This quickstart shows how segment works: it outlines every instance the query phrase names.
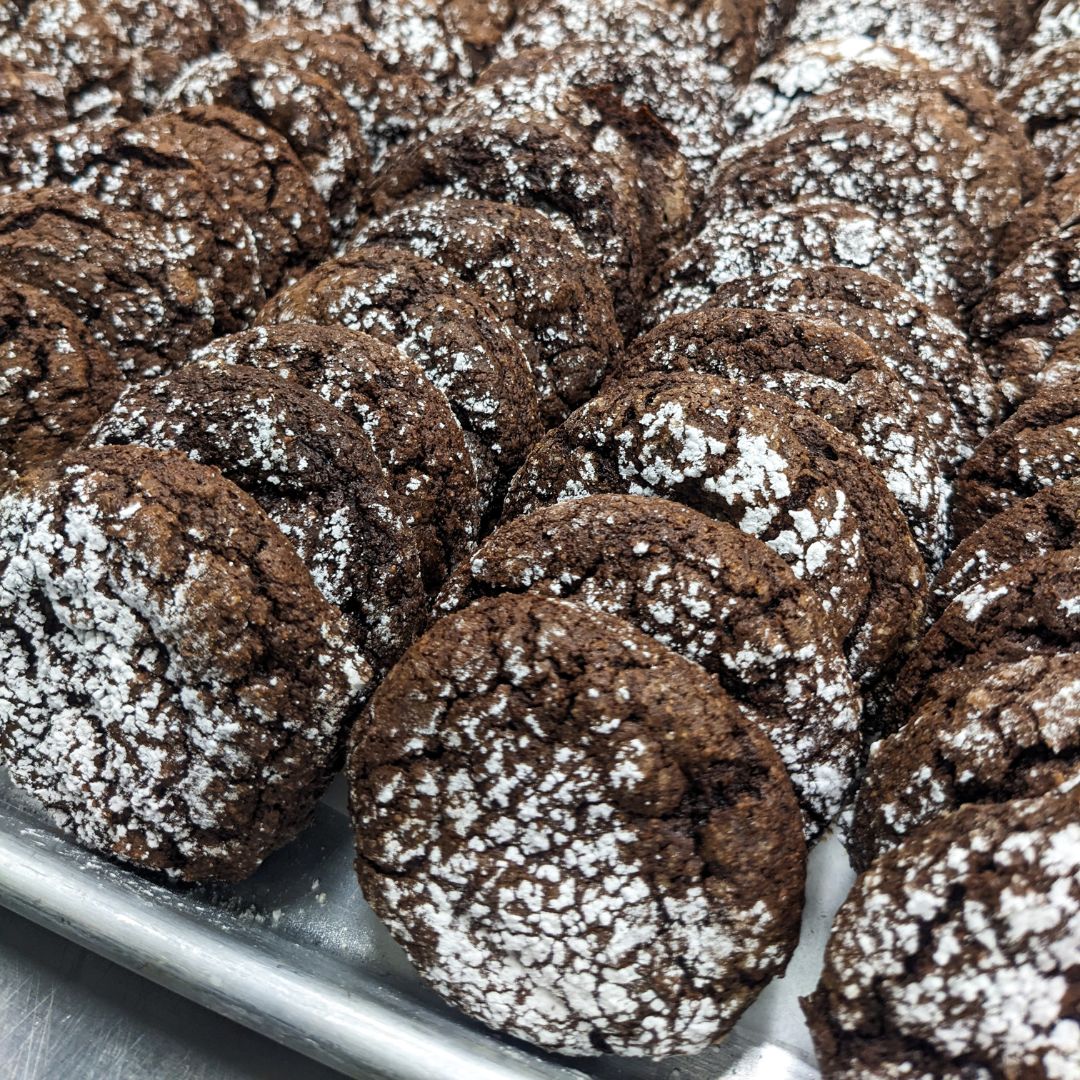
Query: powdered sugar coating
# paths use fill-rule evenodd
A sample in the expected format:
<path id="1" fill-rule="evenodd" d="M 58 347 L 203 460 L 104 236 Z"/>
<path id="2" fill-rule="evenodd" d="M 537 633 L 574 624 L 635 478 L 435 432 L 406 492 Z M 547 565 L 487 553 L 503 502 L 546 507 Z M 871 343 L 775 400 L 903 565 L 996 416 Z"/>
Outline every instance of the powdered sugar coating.
<path id="1" fill-rule="evenodd" d="M 36 796 L 81 843 L 125 861 L 191 880 L 242 878 L 303 827 L 331 775 L 345 724 L 367 686 L 371 672 L 349 644 L 337 612 L 322 600 L 286 542 L 253 502 L 213 471 L 175 456 L 130 447 L 83 452 L 53 473 L 41 474 L 0 499 L 0 654 L 6 675 L 0 690 L 0 755 L 16 783 Z"/>
<path id="2" fill-rule="evenodd" d="M 1075 968 L 1080 949 L 1080 791 L 993 806 L 968 807 L 938 820 L 882 859 L 861 879 L 837 918 L 827 951 L 825 973 L 817 992 L 804 1002 L 820 1057 L 829 1076 L 842 1080 L 898 1080 L 902 1077 L 954 1080 L 975 1075 L 1026 1075 L 1073 1080 L 1080 1074 L 1080 1028 L 1075 1009 Z"/>
<path id="3" fill-rule="evenodd" d="M 378 691 L 351 753 L 352 806 L 360 854 L 358 868 L 365 894 L 427 980 L 443 995 L 476 1018 L 548 1049 L 579 1055 L 610 1053 L 655 1057 L 701 1050 L 722 1036 L 772 973 L 782 969 L 796 934 L 804 856 L 795 803 L 778 760 L 767 741 L 703 672 L 626 624 L 578 607 L 535 597 L 501 597 L 440 621 L 405 658 Z"/>

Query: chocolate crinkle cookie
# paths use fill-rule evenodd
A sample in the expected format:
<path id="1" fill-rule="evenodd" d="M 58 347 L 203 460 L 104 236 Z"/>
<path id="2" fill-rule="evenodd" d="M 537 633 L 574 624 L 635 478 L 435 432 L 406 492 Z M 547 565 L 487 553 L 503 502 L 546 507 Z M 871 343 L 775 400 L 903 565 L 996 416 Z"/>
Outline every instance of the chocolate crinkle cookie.
<path id="1" fill-rule="evenodd" d="M 814 270 L 792 269 L 765 277 L 750 277 L 719 286 L 710 303 L 725 307 L 760 308 L 830 318 L 863 337 L 903 378 L 913 393 L 926 400 L 949 450 L 958 462 L 969 456 L 977 441 L 998 426 L 1003 410 L 1003 400 L 982 358 L 971 350 L 966 335 L 902 287 L 876 275 L 848 267 L 825 267 Z M 956 420 L 963 426 L 957 435 Z"/>
<path id="2" fill-rule="evenodd" d="M 900 507 L 929 566 L 939 566 L 949 551 L 949 510 L 953 469 L 920 402 L 913 399 L 903 382 L 860 337 L 829 320 L 757 310 L 733 310 L 712 307 L 671 318 L 636 340 L 622 355 L 612 375 L 619 380 L 632 379 L 651 372 L 694 371 L 756 386 L 790 398 L 853 438 L 869 462 L 879 471 Z"/>
<path id="3" fill-rule="evenodd" d="M 405 248 L 452 271 L 484 297 L 506 322 L 516 328 L 530 365 L 545 426 L 553 426 L 592 396 L 622 344 L 611 296 L 594 263 L 564 230 L 558 228 L 539 211 L 486 200 L 469 200 L 435 197 L 405 204 L 363 228 L 352 243 L 354 249 L 369 244 Z"/>
<path id="4" fill-rule="evenodd" d="M 404 249 L 369 245 L 326 263 L 269 302 L 259 314 L 258 324 L 313 323 L 363 331 L 402 349 L 446 396 L 464 432 L 486 514 L 497 507 L 507 484 L 541 431 L 538 400 L 527 358 L 516 336 L 485 300 L 453 273 Z"/>
<path id="5" fill-rule="evenodd" d="M 1030 50 L 1036 50 L 1051 45 L 1055 45 L 1080 36 L 1080 4 L 1075 0 L 1047 0 L 1039 9 L 1035 28 L 1027 43 Z"/>
<path id="6" fill-rule="evenodd" d="M 856 804 L 850 848 L 856 865 L 865 868 L 883 851 L 894 847 L 919 825 L 969 803 L 996 803 L 1080 787 L 1080 654 L 1034 656 L 976 672 L 943 673 L 935 699 L 916 714 L 898 732 L 873 745 Z"/>
<path id="7" fill-rule="evenodd" d="M 804 204 L 782 204 L 764 209 L 750 208 L 714 215 L 706 205 L 693 236 L 660 267 L 654 278 L 646 321 L 650 326 L 669 316 L 690 312 L 708 302 L 720 284 L 756 275 L 763 276 L 795 268 L 820 269 L 831 266 L 848 266 L 880 276 L 901 285 L 947 317 L 956 316 L 951 279 L 912 249 L 902 229 L 851 203 L 812 202 Z"/>
<path id="8" fill-rule="evenodd" d="M 1008 73 L 1009 58 L 1022 48 L 1033 27 L 1033 9 L 1025 0 L 870 0 L 854 3 L 847 0 L 802 0 L 784 35 L 785 43 L 796 44 L 861 35 L 877 42 L 911 51 L 936 69 L 955 69 L 973 74 L 992 86 L 1001 85 Z"/>
<path id="9" fill-rule="evenodd" d="M 243 32 L 247 20 L 243 7 L 232 0 L 157 0 L 153 4 L 137 0 L 33 0 L 27 9 L 18 33 L 10 35 L 0 45 L 4 52 L 32 69 L 54 75 L 64 88 L 73 117 L 113 114 L 140 116 L 156 105 L 171 82 L 187 65 L 220 48 Z"/>
<path id="10" fill-rule="evenodd" d="M 823 1072 L 831 1080 L 963 1080 L 993 1076 L 1072 1078 L 1080 1052 L 1080 1018 L 1076 998 L 1076 964 L 1080 949 L 1080 791 L 994 805 L 965 807 L 926 826 L 877 862 L 859 881 L 835 920 L 820 987 L 803 1002 Z"/>
<path id="11" fill-rule="evenodd" d="M 886 717 L 886 727 L 895 731 L 905 720 L 941 697 L 942 687 L 956 672 L 980 673 L 1002 664 L 1024 660 L 1032 656 L 1080 652 L 1080 551 L 1069 549 L 1040 555 L 980 581 L 958 595 L 925 635 L 898 676 Z"/>
<path id="12" fill-rule="evenodd" d="M 0 757 L 16 785 L 34 795 L 82 844 L 126 862 L 189 881 L 242 879 L 305 826 L 332 775 L 346 728 L 370 681 L 370 671 L 349 643 L 345 623 L 319 592 L 280 531 L 251 499 L 213 470 L 179 455 L 126 446 L 80 451 L 53 468 L 29 474 L 0 501 L 0 660 L 7 675 L 0 686 Z"/>
<path id="13" fill-rule="evenodd" d="M 349 417 L 294 381 L 247 366 L 209 366 L 195 361 L 168 376 L 129 389 L 89 434 L 93 445 L 132 444 L 185 452 L 194 460 L 214 467 L 254 499 L 294 546 L 323 595 L 344 612 L 354 642 L 376 671 L 388 668 L 420 629 L 425 612 L 416 547 L 367 436 Z"/>
<path id="14" fill-rule="evenodd" d="M 244 40 L 227 50 L 207 57 L 189 66 L 168 90 L 163 103 L 168 109 L 184 105 L 221 105 L 246 114 L 275 131 L 287 141 L 308 172 L 329 213 L 332 227 L 340 235 L 346 233 L 355 223 L 369 196 L 372 180 L 370 155 L 355 113 L 340 92 L 322 76 L 279 58 L 262 56 L 258 43 Z"/>
<path id="15" fill-rule="evenodd" d="M 478 531 L 480 498 L 463 433 L 444 395 L 402 351 L 361 332 L 331 326 L 292 323 L 258 328 L 216 340 L 192 356 L 201 365 L 239 364 L 258 368 L 295 382 L 350 416 L 368 435 L 396 495 L 400 511 L 417 545 L 422 575 L 429 594 L 437 591 L 451 568 L 470 550 Z"/>
<path id="16" fill-rule="evenodd" d="M 1028 496 L 1062 480 L 1080 476 L 1080 402 L 1074 385 L 1064 384 L 1059 387 L 1048 388 L 1024 404 L 986 439 L 958 474 L 953 512 L 954 535 L 961 541 L 995 516 Z"/>
<path id="17" fill-rule="evenodd" d="M 217 304 L 211 239 L 188 229 L 104 204 L 92 197 L 58 187 L 0 197 L 0 273 L 37 288 L 68 308 L 117 362 L 126 375 L 134 377 L 157 373 L 185 360 L 190 351 L 213 338 Z"/>
<path id="18" fill-rule="evenodd" d="M 0 190 L 9 191 L 18 185 L 24 143 L 38 131 L 66 126 L 68 115 L 62 88 L 55 78 L 45 73 L 33 71 L 6 56 L 0 56 Z"/>
<path id="19" fill-rule="evenodd" d="M 1007 399 L 1014 404 L 1027 399 L 1037 390 L 1041 373 L 1051 363 L 1056 346 L 1080 327 L 1080 214 L 1077 220 L 1061 230 L 1042 237 L 1025 250 L 993 283 L 971 315 L 971 333 L 986 357 L 989 370 Z"/>
<path id="20" fill-rule="evenodd" d="M 624 171 L 614 168 L 609 154 L 591 144 L 586 132 L 567 120 L 552 119 L 535 109 L 501 119 L 482 116 L 443 118 L 438 129 L 404 145 L 390 157 L 381 175 L 375 201 L 380 210 L 404 196 L 424 190 L 457 197 L 485 199 L 538 209 L 573 236 L 596 263 L 611 292 L 622 331 L 629 334 L 638 324 L 645 279 L 644 257 L 641 246 L 640 202 L 636 184 L 626 184 Z"/>
<path id="21" fill-rule="evenodd" d="M 910 646 L 925 603 L 925 569 L 906 523 L 885 484 L 846 435 L 784 397 L 712 376 L 688 372 L 674 374 L 658 373 L 609 387 L 537 443 L 511 486 L 504 509 L 504 520 L 558 501 L 590 494 L 619 493 L 657 496 L 679 502 L 765 540 L 820 597 L 845 645 L 853 676 L 871 684 Z"/>
<path id="22" fill-rule="evenodd" d="M 1057 482 L 1037 493 L 1019 501 L 992 517 L 957 546 L 942 568 L 931 587 L 930 612 L 935 618 L 958 595 L 973 586 L 1020 563 L 1054 551 L 1080 547 L 1080 479 Z"/>
<path id="23" fill-rule="evenodd" d="M 768 740 L 704 671 L 623 622 L 577 606 L 535 596 L 507 596 L 484 600 L 436 624 L 384 680 L 351 743 L 350 780 L 361 886 L 425 980 L 452 1003 L 485 1023 L 551 1050 L 577 1055 L 610 1053 L 653 1058 L 700 1051 L 721 1038 L 769 978 L 783 970 L 797 936 L 806 856 L 797 806 L 781 762 Z"/>
<path id="24" fill-rule="evenodd" d="M 454 573 L 438 603 L 439 611 L 459 610 L 485 596 L 514 592 L 561 598 L 622 619 L 709 671 L 755 718 L 781 755 L 803 810 L 808 841 L 813 841 L 836 816 L 850 793 L 858 756 L 860 703 L 831 621 L 810 588 L 799 580 L 781 558 L 755 538 L 671 501 L 627 495 L 601 495 L 569 500 L 505 523 Z"/>

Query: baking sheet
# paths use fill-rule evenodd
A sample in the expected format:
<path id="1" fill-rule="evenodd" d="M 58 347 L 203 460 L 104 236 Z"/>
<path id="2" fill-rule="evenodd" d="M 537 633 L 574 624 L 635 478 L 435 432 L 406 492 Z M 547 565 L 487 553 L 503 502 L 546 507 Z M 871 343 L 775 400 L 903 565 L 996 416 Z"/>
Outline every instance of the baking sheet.
<path id="1" fill-rule="evenodd" d="M 13 788 L 0 769 L 0 903 L 157 982 L 351 1076 L 419 1080 L 583 1080 L 586 1076 L 606 1080 L 807 1080 L 819 1076 L 796 999 L 816 984 L 829 923 L 853 879 L 841 846 L 829 837 L 812 852 L 802 939 L 786 976 L 768 987 L 723 1045 L 699 1055 L 654 1063 L 619 1058 L 559 1059 L 495 1035 L 442 1003 L 422 986 L 402 953 L 363 902 L 352 871 L 352 842 L 340 784 L 327 795 L 311 828 L 241 885 L 211 889 L 168 887 L 82 850 L 54 828 L 32 803 Z"/>

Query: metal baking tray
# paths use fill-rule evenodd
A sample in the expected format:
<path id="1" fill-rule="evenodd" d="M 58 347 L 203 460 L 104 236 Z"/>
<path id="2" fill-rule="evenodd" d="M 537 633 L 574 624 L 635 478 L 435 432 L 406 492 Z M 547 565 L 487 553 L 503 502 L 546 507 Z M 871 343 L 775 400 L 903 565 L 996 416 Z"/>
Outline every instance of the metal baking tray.
<path id="1" fill-rule="evenodd" d="M 656 1063 L 615 1057 L 580 1059 L 556 1058 L 495 1034 L 446 1005 L 423 987 L 402 953 L 362 900 L 352 869 L 353 847 L 340 780 L 323 802 L 311 827 L 243 884 L 224 888 L 169 887 L 82 850 L 53 826 L 35 804 L 17 791 L 0 770 L 0 904 L 138 973 L 352 1077 L 385 1077 L 394 1080 L 707 1080 L 811 1080 L 819 1075 L 796 998 L 815 986 L 829 924 L 853 877 L 837 841 L 828 838 L 812 853 L 802 939 L 785 977 L 770 985 L 723 1044 L 703 1054 Z"/>

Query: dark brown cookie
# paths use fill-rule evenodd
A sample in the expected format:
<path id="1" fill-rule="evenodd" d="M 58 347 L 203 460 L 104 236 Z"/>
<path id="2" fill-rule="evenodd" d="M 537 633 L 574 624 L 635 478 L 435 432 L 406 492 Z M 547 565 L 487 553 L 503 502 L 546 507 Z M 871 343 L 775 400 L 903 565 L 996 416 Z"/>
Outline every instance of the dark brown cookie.
<path id="1" fill-rule="evenodd" d="M 1057 345 L 1080 328 L 1080 219 L 1066 228 L 1042 237 L 1023 252 L 993 283 L 971 315 L 971 332 L 986 357 L 989 370 L 1007 399 L 1014 404 L 1025 400 L 1038 390 L 1040 374 L 1050 362 Z"/>
<path id="2" fill-rule="evenodd" d="M 216 50 L 243 31 L 246 19 L 242 6 L 231 0 L 92 0 L 34 0 L 27 8 L 18 37 L 10 39 L 6 52 L 29 67 L 55 76 L 64 87 L 72 116 L 119 112 L 128 116 L 140 116 L 157 104 L 168 85 L 187 65 Z"/>
<path id="3" fill-rule="evenodd" d="M 0 655 L 6 675 L 0 687 L 0 755 L 15 783 L 35 796 L 84 845 L 135 865 L 191 881 L 242 879 L 305 826 L 334 771 L 346 727 L 370 682 L 370 671 L 348 641 L 345 623 L 321 595 L 287 541 L 254 501 L 212 469 L 172 454 L 128 446 L 81 451 L 49 471 L 31 473 L 0 501 Z"/>
<path id="4" fill-rule="evenodd" d="M 95 197 L 100 201 L 163 223 L 180 239 L 193 234 L 190 244 L 207 250 L 215 304 L 215 333 L 232 332 L 248 325 L 265 298 L 260 263 L 254 237 L 238 208 L 225 198 L 219 181 L 160 124 L 129 125 L 121 122 L 83 128 L 64 144 L 59 156 L 62 166 L 60 178 L 72 189 Z"/>
<path id="5" fill-rule="evenodd" d="M 975 673 L 1032 656 L 1080 652 L 1080 552 L 1072 549 L 1043 554 L 979 582 L 957 596 L 921 641 L 897 679 L 887 721 L 893 731 L 911 715 L 940 697 L 939 682 L 960 669 Z"/>
<path id="6" fill-rule="evenodd" d="M 391 72 L 384 67 L 358 36 L 347 32 L 322 32 L 289 20 L 269 19 L 260 23 L 248 37 L 251 54 L 318 74 L 340 92 L 356 115 L 373 163 L 377 167 L 389 150 L 420 129 L 437 103 L 437 90 L 414 72 Z"/>
<path id="7" fill-rule="evenodd" d="M 906 523 L 886 486 L 850 440 L 827 423 L 781 396 L 706 375 L 659 373 L 625 384 L 612 384 L 536 445 L 510 488 L 503 516 L 507 519 L 555 502 L 587 494 L 618 493 L 653 495 L 674 500 L 766 540 L 821 597 L 845 646 L 853 675 L 863 683 L 873 682 L 910 643 L 922 613 L 926 573 Z"/>
<path id="8" fill-rule="evenodd" d="M 1049 390 L 1080 385 L 1080 328 L 1072 333 L 1056 346 L 1047 365 L 1040 374 L 1038 382 L 1040 387 Z"/>
<path id="9" fill-rule="evenodd" d="M 707 211 L 694 236 L 662 265 L 654 277 L 646 321 L 650 326 L 672 315 L 689 312 L 707 303 L 720 284 L 755 275 L 764 276 L 793 268 L 816 269 L 832 266 L 852 267 L 895 281 L 948 317 L 957 314 L 948 275 L 935 263 L 913 252 L 902 229 L 851 203 L 815 202 L 802 205 L 779 205 L 765 209 L 750 208 L 715 216 Z"/>
<path id="10" fill-rule="evenodd" d="M 617 182 L 603 153 L 589 145 L 584 132 L 567 122 L 555 122 L 538 112 L 502 120 L 482 118 L 456 123 L 445 119 L 438 130 L 400 148 L 387 162 L 376 197 L 377 207 L 421 189 L 467 198 L 482 198 L 534 208 L 545 213 L 577 238 L 586 252 L 594 259 L 612 293 L 620 326 L 626 334 L 637 325 L 644 286 L 644 261 L 640 241 L 640 208 L 636 191 Z"/>
<path id="11" fill-rule="evenodd" d="M 394 489 L 405 520 L 415 538 L 425 585 L 431 594 L 438 590 L 450 569 L 472 548 L 478 530 L 480 498 L 463 434 L 444 395 L 424 375 L 419 366 L 398 349 L 366 334 L 337 327 L 297 323 L 257 328 L 214 341 L 192 357 L 201 364 L 242 364 L 262 369 L 306 387 L 354 419 L 368 435 Z"/>
<path id="12" fill-rule="evenodd" d="M 9 189 L 18 183 L 23 145 L 35 132 L 64 126 L 67 121 L 67 111 L 62 87 L 55 78 L 47 74 L 30 70 L 16 61 L 0 55 L 0 188 Z"/>
<path id="13" fill-rule="evenodd" d="M 1021 210 L 1010 223 L 1001 241 L 1001 264 L 1007 266 L 1033 245 L 1043 240 L 1080 223 L 1080 168 L 1066 174 L 1046 186 L 1041 194 Z"/>
<path id="14" fill-rule="evenodd" d="M 1072 1077 L 1077 1069 L 1076 957 L 1080 954 L 1080 791 L 996 805 L 966 807 L 927 826 L 879 861 L 860 879 L 835 920 L 819 988 L 803 1002 L 823 1074 L 831 1080 L 886 1080 L 899 1076 L 959 1080 L 983 1076 Z"/>
<path id="15" fill-rule="evenodd" d="M 1059 177 L 1080 152 L 1080 100 L 1075 90 L 1080 78 L 1080 37 L 1039 50 L 1014 67 L 1012 77 L 1003 94 L 1003 101 L 1026 126 L 1033 142 L 1044 158 L 1049 178 Z"/>
<path id="16" fill-rule="evenodd" d="M 850 845 L 856 865 L 864 868 L 922 824 L 968 803 L 998 803 L 1080 786 L 1080 654 L 1036 656 L 973 673 L 961 671 L 941 677 L 934 702 L 915 714 L 899 731 L 874 745 L 857 801 Z"/>
<path id="17" fill-rule="evenodd" d="M 275 59 L 264 59 L 254 43 L 241 43 L 189 66 L 169 89 L 164 102 L 170 109 L 183 105 L 220 105 L 242 112 L 278 132 L 288 143 L 308 171 L 317 191 L 326 203 L 333 230 L 342 235 L 354 225 L 368 197 L 371 185 L 371 159 L 356 116 L 341 93 L 321 76 Z"/>
<path id="18" fill-rule="evenodd" d="M 437 197 L 406 205 L 368 224 L 353 241 L 353 248 L 371 244 L 406 248 L 452 271 L 483 296 L 504 319 L 517 328 L 531 368 L 545 425 L 551 427 L 592 396 L 622 344 L 609 291 L 595 265 L 568 234 L 538 211 L 490 201 Z"/>
<path id="19" fill-rule="evenodd" d="M 767 739 L 703 670 L 621 621 L 576 606 L 534 596 L 505 596 L 480 602 L 438 623 L 403 659 L 380 687 L 351 745 L 351 802 L 359 852 L 357 867 L 365 897 L 403 945 L 421 976 L 449 1001 L 483 1022 L 548 1049 L 576 1055 L 615 1053 L 657 1057 L 699 1051 L 719 1039 L 772 975 L 782 971 L 798 934 L 805 856 L 797 804 L 779 758 Z"/>
<path id="20" fill-rule="evenodd" d="M 956 538 L 961 541 L 995 516 L 1026 497 L 1062 480 L 1080 476 L 1080 404 L 1075 387 L 1065 384 L 1060 387 L 1048 388 L 1025 403 L 984 441 L 958 474 L 953 512 L 953 527 Z"/>
<path id="21" fill-rule="evenodd" d="M 875 275 L 844 266 L 809 271 L 789 270 L 763 278 L 749 278 L 721 285 L 710 303 L 729 307 L 760 308 L 830 318 L 863 337 L 881 354 L 882 359 L 902 376 L 914 395 L 927 402 L 928 414 L 935 415 L 950 454 L 958 453 L 957 461 L 967 457 L 979 438 L 991 432 L 1000 420 L 1004 403 L 982 359 L 971 351 L 964 334 L 904 289 Z M 963 424 L 957 447 L 956 418 Z"/>
<path id="22" fill-rule="evenodd" d="M 9 474 L 52 461 L 80 439 L 100 415 L 110 406 L 123 385 L 117 362 L 96 344 L 85 327 L 67 308 L 40 291 L 8 280 L 0 284 L 0 486 Z"/>
<path id="23" fill-rule="evenodd" d="M 128 375 L 135 376 L 158 372 L 184 360 L 192 349 L 208 342 L 214 332 L 215 294 L 211 248 L 198 235 L 137 213 L 124 211 L 62 188 L 52 188 L 0 198 L 0 271 L 4 276 L 34 286 L 63 304 L 82 321 Z"/>
<path id="24" fill-rule="evenodd" d="M 443 612 L 461 609 L 482 597 L 511 592 L 561 598 L 626 620 L 664 645 L 706 668 L 735 699 L 751 710 L 784 761 L 804 813 L 808 842 L 833 820 L 849 797 L 858 757 L 860 702 L 831 622 L 810 588 L 799 580 L 781 558 L 754 537 L 668 500 L 625 495 L 601 495 L 575 499 L 539 510 L 504 524 L 453 574 L 437 606 Z"/>
<path id="25" fill-rule="evenodd" d="M 1020 49 L 1034 25 L 1032 7 L 1026 3 L 1010 0 L 885 0 L 853 5 L 843 0 L 802 0 L 783 37 L 787 43 L 802 43 L 860 35 L 887 45 L 911 51 L 936 69 L 967 71 L 993 86 L 1001 85 L 1007 74 L 1009 57 Z"/>
<path id="26" fill-rule="evenodd" d="M 788 397 L 852 437 L 870 463 L 879 471 L 907 519 L 917 544 L 931 569 L 940 565 L 948 552 L 952 468 L 921 405 L 913 399 L 902 381 L 860 337 L 827 320 L 755 310 L 732 310 L 713 307 L 669 319 L 632 343 L 613 372 L 615 379 L 632 379 L 651 372 L 694 371 L 756 386 Z"/>
<path id="27" fill-rule="evenodd" d="M 95 427 L 87 440 L 93 445 L 141 445 L 160 450 L 181 450 L 194 460 L 215 467 L 259 504 L 294 546 L 323 595 L 343 611 L 356 644 L 376 672 L 388 668 L 418 633 L 425 614 L 417 551 L 400 508 L 367 436 L 349 417 L 297 383 L 248 366 L 208 366 L 194 362 L 165 377 L 129 389 Z"/>
<path id="28" fill-rule="evenodd" d="M 956 596 L 986 579 L 1029 559 L 1033 559 L 1052 551 L 1080 547 L 1080 479 L 1061 481 L 1012 505 L 991 518 L 959 544 L 941 569 L 931 589 L 930 611 L 936 618 Z"/>

